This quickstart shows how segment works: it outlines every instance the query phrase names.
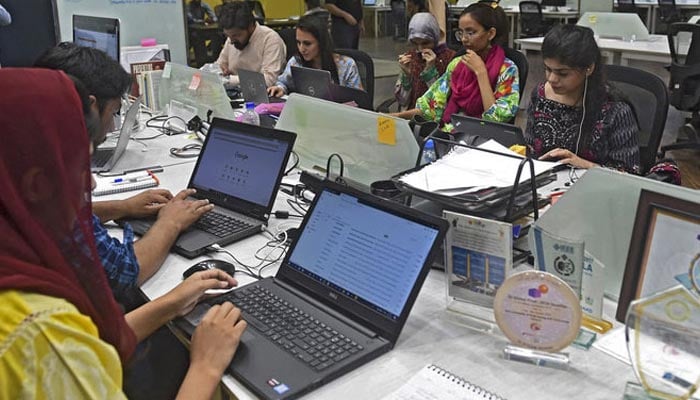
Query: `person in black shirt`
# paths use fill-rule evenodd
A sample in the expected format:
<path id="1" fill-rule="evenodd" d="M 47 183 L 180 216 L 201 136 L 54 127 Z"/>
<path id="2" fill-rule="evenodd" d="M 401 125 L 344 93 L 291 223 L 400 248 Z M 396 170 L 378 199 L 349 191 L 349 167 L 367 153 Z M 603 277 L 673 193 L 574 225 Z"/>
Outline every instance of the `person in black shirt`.
<path id="1" fill-rule="evenodd" d="M 332 29 L 331 27 L 332 38 L 336 48 L 345 48 L 358 49 L 360 33 L 364 31 L 363 22 L 363 13 L 361 0 L 326 0 L 325 6 L 331 14 L 332 18 Z"/>

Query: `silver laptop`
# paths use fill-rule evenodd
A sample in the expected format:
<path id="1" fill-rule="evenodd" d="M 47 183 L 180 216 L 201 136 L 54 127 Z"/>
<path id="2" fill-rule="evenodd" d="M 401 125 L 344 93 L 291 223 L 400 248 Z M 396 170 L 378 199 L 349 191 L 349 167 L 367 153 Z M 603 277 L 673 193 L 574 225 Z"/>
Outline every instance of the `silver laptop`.
<path id="1" fill-rule="evenodd" d="M 223 246 L 261 232 L 270 214 L 296 137 L 294 133 L 221 119 L 214 118 L 187 187 L 197 189 L 194 199 L 208 199 L 216 208 L 206 214 L 191 227 L 180 235 L 172 248 L 175 252 L 189 258 L 193 258 L 209 251 L 211 245 L 216 244 Z M 136 233 L 144 235 L 155 221 L 151 219 L 128 220 Z"/>
<path id="2" fill-rule="evenodd" d="M 191 334 L 212 303 L 231 301 L 241 309 L 248 326 L 228 371 L 261 398 L 270 399 L 295 398 L 359 367 L 393 348 L 399 336 L 446 232 L 448 225 L 446 220 L 337 184 L 326 181 L 309 210 L 275 277 L 266 278 L 199 305 L 178 324 Z"/>
<path id="3" fill-rule="evenodd" d="M 110 171 L 116 164 L 123 154 L 127 146 L 138 116 L 138 111 L 142 101 L 142 97 L 138 97 L 131 105 L 128 109 L 121 127 L 119 137 L 115 147 L 101 147 L 95 150 L 91 159 L 91 170 L 93 173 Z"/>
<path id="4" fill-rule="evenodd" d="M 294 81 L 294 91 L 308 96 L 328 100 L 333 100 L 331 90 L 331 85 L 332 83 L 330 71 L 303 67 L 292 66 L 291 68 L 293 83 Z"/>
<path id="5" fill-rule="evenodd" d="M 267 103 L 284 102 L 284 100 L 274 97 L 269 97 L 267 93 L 267 88 L 264 74 L 258 72 L 240 69 L 239 68 L 238 73 L 240 79 L 239 84 L 242 97 L 246 102 L 251 101 L 257 104 Z"/>

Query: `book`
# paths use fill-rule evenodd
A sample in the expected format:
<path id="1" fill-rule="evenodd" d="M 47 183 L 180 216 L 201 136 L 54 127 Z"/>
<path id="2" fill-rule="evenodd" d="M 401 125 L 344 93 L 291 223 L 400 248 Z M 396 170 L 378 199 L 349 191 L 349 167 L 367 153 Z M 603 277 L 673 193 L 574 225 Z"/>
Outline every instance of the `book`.
<path id="1" fill-rule="evenodd" d="M 444 399 L 457 400 L 478 400 L 482 399 L 495 400 L 504 400 L 503 398 L 482 388 L 435 365 L 431 364 L 422 369 L 400 388 L 388 396 L 383 400 L 440 400 Z"/>
<path id="2" fill-rule="evenodd" d="M 147 171 L 134 174 L 129 174 L 115 177 L 113 176 L 107 177 L 95 176 L 96 186 L 92 192 L 92 196 L 101 196 L 125 192 L 155 187 L 159 185 L 159 179 L 152 173 Z"/>
<path id="3" fill-rule="evenodd" d="M 131 96 L 137 97 L 144 93 L 146 89 L 143 79 L 143 74 L 150 71 L 156 71 L 163 70 L 165 65 L 166 61 L 150 61 L 144 62 L 134 63 L 130 64 L 130 70 L 133 77 L 133 82 L 131 92 Z"/>

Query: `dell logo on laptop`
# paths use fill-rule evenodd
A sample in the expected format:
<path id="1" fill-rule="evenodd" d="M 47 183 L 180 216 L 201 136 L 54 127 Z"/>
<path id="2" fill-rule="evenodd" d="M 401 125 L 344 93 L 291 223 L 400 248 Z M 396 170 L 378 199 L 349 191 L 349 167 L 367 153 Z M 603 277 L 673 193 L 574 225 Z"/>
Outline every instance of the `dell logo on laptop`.
<path id="1" fill-rule="evenodd" d="M 337 300 L 337 294 L 333 292 L 329 292 L 329 297 L 333 299 L 333 300 Z"/>

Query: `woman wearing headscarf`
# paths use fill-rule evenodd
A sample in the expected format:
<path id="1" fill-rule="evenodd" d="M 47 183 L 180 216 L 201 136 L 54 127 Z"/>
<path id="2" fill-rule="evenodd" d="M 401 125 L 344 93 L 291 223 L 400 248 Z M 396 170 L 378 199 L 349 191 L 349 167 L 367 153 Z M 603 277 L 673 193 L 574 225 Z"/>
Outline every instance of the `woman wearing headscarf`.
<path id="1" fill-rule="evenodd" d="M 398 61 L 401 71 L 395 87 L 395 96 L 402 109 L 413 108 L 416 102 L 439 77 L 444 74 L 449 63 L 456 53 L 447 47 L 445 43 L 439 43 L 440 35 L 439 26 L 433 15 L 426 12 L 414 14 L 409 24 L 408 37 L 409 41 L 414 48 L 409 52 L 399 55 Z"/>
<path id="2" fill-rule="evenodd" d="M 0 193 L 0 302 L 0 398 L 122 398 L 122 365 L 129 360 L 137 341 L 157 324 L 162 310 L 180 312 L 194 307 L 190 293 L 204 293 L 204 287 L 220 287 L 235 283 L 231 277 L 203 273 L 185 281 L 169 293 L 124 316 L 114 299 L 96 251 L 92 228 L 91 209 L 90 139 L 85 121 L 91 109 L 88 94 L 62 72 L 43 69 L 2 69 L 0 73 L 0 141 L 0 183 L 3 189 Z M 209 312 L 193 336 L 189 369 L 178 395 L 184 398 L 205 398 L 214 392 L 236 349 L 245 324 L 239 321 L 240 312 L 229 303 Z"/>

